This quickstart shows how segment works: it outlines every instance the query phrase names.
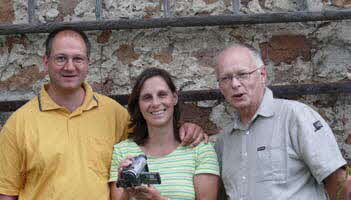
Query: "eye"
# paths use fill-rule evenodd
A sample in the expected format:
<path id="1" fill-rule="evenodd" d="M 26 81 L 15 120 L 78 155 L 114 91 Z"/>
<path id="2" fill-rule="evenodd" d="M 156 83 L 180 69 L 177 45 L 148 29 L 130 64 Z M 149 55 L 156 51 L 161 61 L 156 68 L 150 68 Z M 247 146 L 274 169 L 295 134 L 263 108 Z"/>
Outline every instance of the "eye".
<path id="1" fill-rule="evenodd" d="M 220 81 L 225 82 L 229 81 L 231 78 L 230 76 L 224 76 L 226 77 L 222 77 L 220 80 Z"/>
<path id="2" fill-rule="evenodd" d="M 243 80 L 248 78 L 249 74 L 250 73 L 241 73 L 237 75 L 237 78 Z"/>
<path id="3" fill-rule="evenodd" d="M 67 60 L 66 56 L 62 55 L 59 55 L 54 58 L 55 60 L 55 62 L 60 63 L 65 63 Z"/>
<path id="4" fill-rule="evenodd" d="M 167 97 L 168 95 L 168 93 L 166 92 L 160 92 L 158 95 L 161 97 Z"/>
<path id="5" fill-rule="evenodd" d="M 75 63 L 79 63 L 80 64 L 85 62 L 85 58 L 84 57 L 76 56 L 77 57 L 73 57 L 73 62 Z"/>
<path id="6" fill-rule="evenodd" d="M 152 96 L 147 94 L 140 97 L 142 98 L 139 98 L 143 101 L 147 101 L 152 99 Z"/>

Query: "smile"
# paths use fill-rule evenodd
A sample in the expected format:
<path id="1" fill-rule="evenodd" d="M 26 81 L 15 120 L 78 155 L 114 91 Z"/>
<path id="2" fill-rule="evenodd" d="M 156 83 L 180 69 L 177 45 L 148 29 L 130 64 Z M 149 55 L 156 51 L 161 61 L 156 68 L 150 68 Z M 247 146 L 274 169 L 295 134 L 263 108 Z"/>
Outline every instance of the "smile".
<path id="1" fill-rule="evenodd" d="M 167 109 L 164 109 L 159 111 L 149 112 L 153 115 L 159 115 L 163 114 L 166 110 Z"/>

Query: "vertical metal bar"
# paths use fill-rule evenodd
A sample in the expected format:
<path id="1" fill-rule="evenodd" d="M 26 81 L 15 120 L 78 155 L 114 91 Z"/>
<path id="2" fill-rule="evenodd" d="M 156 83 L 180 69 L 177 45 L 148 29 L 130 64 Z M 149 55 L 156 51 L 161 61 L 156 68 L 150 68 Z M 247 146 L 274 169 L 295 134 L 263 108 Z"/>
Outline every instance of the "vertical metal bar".
<path id="1" fill-rule="evenodd" d="M 164 13 L 164 17 L 170 17 L 170 2 L 169 1 L 171 0 L 162 0 L 163 2 Z"/>
<path id="2" fill-rule="evenodd" d="M 36 4 L 36 0 L 28 0 L 28 11 L 27 9 L 28 17 L 28 22 L 30 23 L 34 23 L 35 21 L 35 14 Z"/>
<path id="3" fill-rule="evenodd" d="M 233 13 L 236 14 L 240 14 L 241 0 L 232 0 L 233 9 Z"/>
<path id="4" fill-rule="evenodd" d="M 96 20 L 101 20 L 102 18 L 102 1 L 100 0 L 96 0 L 95 12 Z"/>

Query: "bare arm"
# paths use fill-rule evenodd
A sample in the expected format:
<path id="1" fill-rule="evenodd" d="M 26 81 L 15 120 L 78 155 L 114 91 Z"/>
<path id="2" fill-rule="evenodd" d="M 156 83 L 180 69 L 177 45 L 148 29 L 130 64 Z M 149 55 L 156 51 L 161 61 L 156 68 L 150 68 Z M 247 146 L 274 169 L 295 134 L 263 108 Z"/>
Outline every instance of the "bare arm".
<path id="1" fill-rule="evenodd" d="M 212 174 L 199 174 L 194 177 L 194 183 L 196 196 L 196 200 L 216 200 L 217 198 L 218 192 L 219 176 Z"/>
<path id="2" fill-rule="evenodd" d="M 18 198 L 18 196 L 11 196 L 0 194 L 0 200 L 17 200 Z"/>
<path id="3" fill-rule="evenodd" d="M 344 169 L 340 168 L 331 174 L 324 180 L 325 188 L 331 200 L 351 200 L 351 176 L 346 177 L 346 172 Z"/>
<path id="4" fill-rule="evenodd" d="M 110 192 L 111 200 L 127 200 L 129 198 L 128 194 L 125 189 L 121 188 L 117 188 L 116 186 L 116 182 L 111 182 L 110 185 Z M 2 200 L 1 198 L 0 200 Z"/>

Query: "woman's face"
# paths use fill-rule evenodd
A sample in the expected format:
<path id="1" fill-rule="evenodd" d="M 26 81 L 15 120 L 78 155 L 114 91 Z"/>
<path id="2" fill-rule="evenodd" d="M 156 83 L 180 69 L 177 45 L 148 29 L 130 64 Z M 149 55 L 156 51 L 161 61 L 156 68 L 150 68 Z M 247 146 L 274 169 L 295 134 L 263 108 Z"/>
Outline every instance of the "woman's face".
<path id="1" fill-rule="evenodd" d="M 169 125 L 173 123 L 173 119 L 174 107 L 177 103 L 179 97 L 174 93 L 172 92 L 163 78 L 159 76 L 155 76 L 146 80 L 143 85 L 141 89 L 139 100 L 139 107 L 142 114 L 147 123 L 148 127 L 152 126 L 153 127 L 163 127 Z"/>

